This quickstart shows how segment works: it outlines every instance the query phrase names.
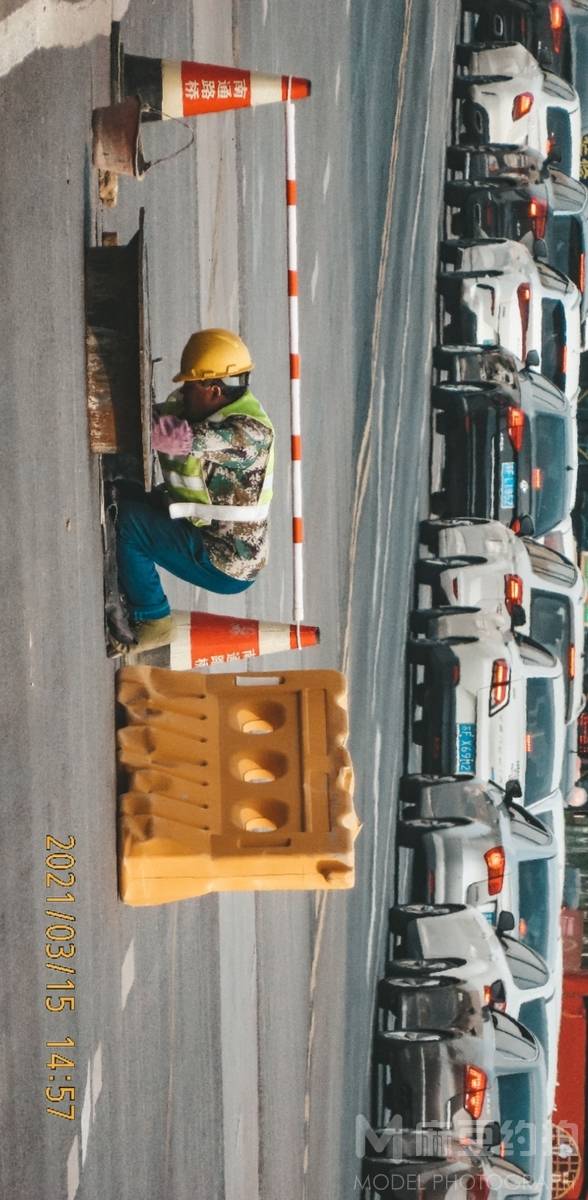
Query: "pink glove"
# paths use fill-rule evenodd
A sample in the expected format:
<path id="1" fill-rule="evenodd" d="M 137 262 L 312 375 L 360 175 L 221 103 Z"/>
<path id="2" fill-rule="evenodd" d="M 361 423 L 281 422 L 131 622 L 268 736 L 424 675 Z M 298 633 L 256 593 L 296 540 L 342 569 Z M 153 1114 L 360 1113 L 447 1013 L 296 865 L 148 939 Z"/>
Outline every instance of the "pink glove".
<path id="1" fill-rule="evenodd" d="M 153 417 L 152 428 L 152 445 L 154 449 L 170 456 L 183 457 L 187 456 L 192 451 L 193 437 L 192 429 L 187 420 L 171 415 L 161 415 Z"/>

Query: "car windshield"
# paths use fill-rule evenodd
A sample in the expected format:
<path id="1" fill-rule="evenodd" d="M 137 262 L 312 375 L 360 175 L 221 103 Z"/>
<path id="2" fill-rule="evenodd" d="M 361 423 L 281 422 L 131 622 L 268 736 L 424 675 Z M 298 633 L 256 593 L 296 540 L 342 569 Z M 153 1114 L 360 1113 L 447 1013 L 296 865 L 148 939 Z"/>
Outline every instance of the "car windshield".
<path id="1" fill-rule="evenodd" d="M 544 958 L 548 959 L 550 948 L 550 883 L 549 860 L 539 859 L 519 862 L 519 925 L 518 934 L 522 943 L 532 948 Z"/>
<path id="2" fill-rule="evenodd" d="M 536 1154 L 535 1139 L 532 1135 L 534 1126 L 530 1080 L 529 1072 L 524 1071 L 511 1074 L 499 1075 L 498 1080 L 501 1132 L 501 1142 L 504 1147 L 504 1156 L 506 1160 L 514 1163 L 534 1178 Z"/>
<path id="3" fill-rule="evenodd" d="M 551 679 L 532 677 L 527 680 L 527 709 L 525 742 L 526 760 L 524 803 L 528 806 L 549 794 L 552 789 L 553 759 L 553 751 L 555 739 L 555 720 L 553 686 Z"/>
<path id="4" fill-rule="evenodd" d="M 584 234 L 582 221 L 574 215 L 556 215 L 548 224 L 546 238 L 550 262 L 554 262 L 578 287 L 582 281 L 581 264 L 581 256 L 584 252 Z"/>
<path id="5" fill-rule="evenodd" d="M 533 520 L 535 536 L 540 536 L 554 527 L 568 512 L 564 485 L 566 461 L 566 447 L 565 426 L 563 417 L 556 414 L 539 414 L 530 419 L 530 427 L 532 450 L 532 465 L 530 485 L 530 503 L 529 510 Z"/>
<path id="6" fill-rule="evenodd" d="M 547 129 L 551 152 L 560 156 L 559 169 L 566 174 L 570 175 L 572 166 L 572 147 L 570 118 L 567 110 L 560 107 L 550 106 L 547 110 Z"/>
<path id="7" fill-rule="evenodd" d="M 536 999 L 522 1004 L 519 1011 L 518 1018 L 519 1022 L 533 1033 L 543 1048 L 546 1065 L 548 1061 L 549 1047 L 549 1038 L 546 1003 L 544 999 Z"/>
<path id="8" fill-rule="evenodd" d="M 531 637 L 552 652 L 562 663 L 566 693 L 566 706 L 571 701 L 572 683 L 568 668 L 568 658 L 571 641 L 571 619 L 570 604 L 567 597 L 534 589 L 531 592 L 530 629 Z"/>

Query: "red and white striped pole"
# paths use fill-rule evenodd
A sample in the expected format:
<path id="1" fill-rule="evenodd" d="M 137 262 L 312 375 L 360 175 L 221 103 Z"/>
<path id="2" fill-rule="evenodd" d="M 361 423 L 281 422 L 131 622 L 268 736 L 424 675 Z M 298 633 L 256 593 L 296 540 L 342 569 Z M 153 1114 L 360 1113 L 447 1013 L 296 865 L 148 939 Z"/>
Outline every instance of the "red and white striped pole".
<path id="1" fill-rule="evenodd" d="M 304 612 L 303 583 L 303 558 L 302 469 L 299 330 L 297 247 L 297 192 L 295 138 L 295 110 L 291 98 L 291 78 L 285 111 L 286 141 L 287 256 L 288 276 L 290 377 L 292 529 L 293 545 L 293 620 L 297 625 L 303 620 Z"/>

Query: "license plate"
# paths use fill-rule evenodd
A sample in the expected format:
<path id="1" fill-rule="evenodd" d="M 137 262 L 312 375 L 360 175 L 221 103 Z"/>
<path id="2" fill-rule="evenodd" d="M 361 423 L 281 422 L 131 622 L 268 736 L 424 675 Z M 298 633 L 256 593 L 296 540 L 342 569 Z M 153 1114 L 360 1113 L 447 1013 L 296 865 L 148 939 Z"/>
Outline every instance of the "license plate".
<path id="1" fill-rule="evenodd" d="M 458 724 L 457 749 L 457 768 L 459 773 L 473 773 L 475 769 L 476 745 L 476 728 L 475 724 Z"/>
<path id="2" fill-rule="evenodd" d="M 507 508 L 511 509 L 515 507 L 516 495 L 516 465 L 513 461 L 501 464 L 501 479 L 500 502 L 502 508 Z"/>

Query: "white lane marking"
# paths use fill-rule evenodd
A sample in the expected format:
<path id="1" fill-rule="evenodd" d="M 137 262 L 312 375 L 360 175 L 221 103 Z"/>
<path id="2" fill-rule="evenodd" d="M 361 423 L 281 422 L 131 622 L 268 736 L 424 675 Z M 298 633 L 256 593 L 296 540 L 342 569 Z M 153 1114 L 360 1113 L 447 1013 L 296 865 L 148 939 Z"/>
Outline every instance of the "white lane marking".
<path id="1" fill-rule="evenodd" d="M 323 193 L 323 199 L 326 198 L 327 193 L 330 181 L 331 169 L 331 164 L 330 155 L 327 155 L 327 157 L 323 179 L 323 183 L 322 187 Z"/>
<path id="2" fill-rule="evenodd" d="M 102 1046 L 100 1042 L 92 1059 L 92 1121 L 95 1121 L 95 1112 L 98 1099 L 102 1089 Z"/>
<path id="3" fill-rule="evenodd" d="M 409 40 L 413 0 L 408 0 L 407 4 L 398 77 L 397 103 L 388 178 L 385 218 L 382 231 L 381 248 L 372 339 L 370 399 L 358 459 L 356 474 L 355 501 L 353 510 L 349 553 L 350 579 L 343 651 L 343 672 L 348 669 L 350 649 L 351 617 L 354 594 L 354 569 L 360 520 L 370 475 L 371 457 L 371 438 L 376 367 L 379 353 L 384 288 L 386 279 L 390 246 L 390 232 L 393 208 L 392 200 L 394 192 L 400 130 L 402 122 Z"/>
<path id="4" fill-rule="evenodd" d="M 90 1126 L 91 1106 L 91 1065 L 88 1063 L 85 1089 L 80 1122 L 81 1140 L 82 1168 L 84 1164 L 86 1156 Z"/>
<path id="5" fill-rule="evenodd" d="M 268 12 L 268 0 L 263 0 L 262 11 L 262 22 L 264 26 L 267 20 Z"/>
<path id="6" fill-rule="evenodd" d="M 338 106 L 341 81 L 341 63 L 339 63 L 336 70 L 335 85 L 335 102 Z"/>
<path id="7" fill-rule="evenodd" d="M 87 0 L 74 5 L 66 0 L 28 0 L 23 5 L 0 22 L 1 35 L 0 46 L 0 76 L 5 75 L 36 50 L 54 47 L 78 47 L 91 41 L 99 35 L 109 35 L 113 13 L 112 0 Z M 119 0 L 117 7 L 118 18 L 125 14 L 129 0 Z"/>
<path id="8" fill-rule="evenodd" d="M 315 260 L 311 280 L 311 297 L 312 303 L 314 303 L 319 275 L 319 264 L 318 251 L 315 255 Z"/>
<path id="9" fill-rule="evenodd" d="M 374 834 L 372 849 L 372 883 L 370 901 L 370 919 L 368 931 L 367 953 L 365 959 L 366 981 L 369 985 L 371 978 L 371 962 L 374 937 L 377 893 L 381 878 L 386 878 L 386 876 L 377 871 L 377 851 L 378 839 Z M 381 730 L 378 726 L 375 731 L 374 750 L 374 766 L 371 772 L 373 783 L 373 814 L 371 818 L 372 829 L 376 830 L 378 826 L 380 793 L 381 789 L 379 775 L 381 757 L 382 737 Z M 378 907 L 378 912 L 381 912 L 381 903 Z"/>
<path id="10" fill-rule="evenodd" d="M 328 892 L 324 891 L 317 894 L 315 898 L 315 936 L 309 986 L 309 1006 L 310 1020 L 307 1047 L 307 1053 L 305 1079 L 306 1088 L 304 1103 L 304 1142 L 303 1165 L 303 1200 L 307 1200 L 308 1192 L 308 1179 L 311 1105 L 311 1073 L 316 1024 L 315 994 L 317 985 L 319 960 L 321 951 L 325 920 Z"/>
<path id="11" fill-rule="evenodd" d="M 225 1200 L 259 1200 L 258 1060 L 256 923 L 254 893 L 219 894 L 220 1002 Z"/>
<path id="12" fill-rule="evenodd" d="M 174 1105 L 174 1094 L 175 1080 L 174 1071 L 175 1049 L 176 1009 L 174 992 L 176 977 L 176 963 L 178 920 L 179 907 L 175 904 L 173 913 L 168 941 L 168 947 L 171 941 L 169 980 L 168 1009 L 170 1014 L 169 1033 L 169 1041 L 171 1049 L 169 1056 L 167 1100 L 166 1140 L 165 1144 L 164 1177 L 168 1178 L 170 1171 L 170 1160 Z"/>
<path id="13" fill-rule="evenodd" d="M 134 943 L 134 939 L 132 939 L 127 950 L 121 969 L 121 1009 L 124 1010 L 130 990 L 133 985 L 135 978 Z"/>
<path id="14" fill-rule="evenodd" d="M 377 538 L 378 546 L 383 542 L 384 555 L 381 579 L 386 579 L 390 550 L 391 539 L 389 534 L 393 511 L 391 498 L 394 493 L 395 479 L 398 461 L 398 448 L 403 422 L 399 419 L 396 426 L 392 458 L 392 468 L 386 494 L 388 498 L 388 510 L 386 516 L 386 535 L 383 539 Z M 427 147 L 432 106 L 428 105 L 422 140 L 422 153 L 418 189 L 414 210 L 417 215 L 421 207 L 425 176 L 425 168 L 428 164 Z M 404 393 L 404 382 L 406 366 L 406 356 L 409 332 L 414 319 L 408 305 L 404 317 L 404 324 L 398 393 L 401 397 Z M 412 226 L 412 234 L 409 261 L 410 265 L 407 294 L 411 295 L 411 286 L 416 258 L 416 244 L 418 233 L 418 220 L 414 219 Z M 376 637 L 375 660 L 377 663 L 384 629 L 388 627 L 380 607 Z M 437 41 L 439 8 L 435 7 L 435 13 L 431 57 L 434 61 Z M 373 673 L 372 702 L 375 703 L 376 672 Z M 378 491 L 378 504 L 383 499 L 381 487 Z M 431 330 L 429 330 L 429 344 L 431 339 Z M 376 528 L 381 528 L 379 519 Z"/>
<path id="15" fill-rule="evenodd" d="M 80 1181 L 79 1152 L 79 1139 L 76 1134 L 67 1157 L 67 1200 L 74 1200 L 78 1190 Z"/>

